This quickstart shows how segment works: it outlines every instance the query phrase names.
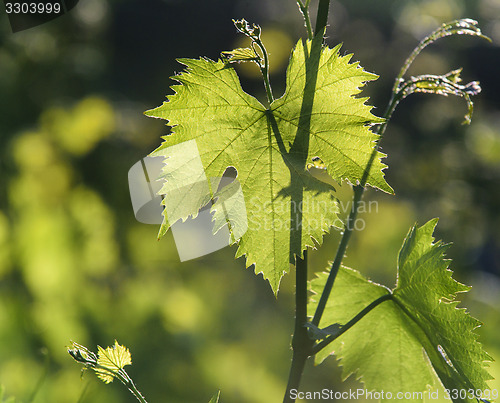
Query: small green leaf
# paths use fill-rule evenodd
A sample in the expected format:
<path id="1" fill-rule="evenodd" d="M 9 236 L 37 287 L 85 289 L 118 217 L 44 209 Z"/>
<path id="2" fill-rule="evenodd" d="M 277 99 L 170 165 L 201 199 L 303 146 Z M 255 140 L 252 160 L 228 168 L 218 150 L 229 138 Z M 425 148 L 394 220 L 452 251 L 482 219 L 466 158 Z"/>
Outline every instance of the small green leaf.
<path id="1" fill-rule="evenodd" d="M 335 354 L 341 361 L 344 379 L 355 372 L 365 384 L 368 390 L 382 390 L 393 393 L 409 391 L 425 391 L 428 385 L 434 385 L 434 371 L 447 389 L 468 390 L 487 390 L 486 381 L 492 378 L 485 369 L 487 361 L 492 359 L 478 342 L 474 330 L 480 324 L 463 309 L 457 309 L 456 294 L 470 289 L 451 278 L 452 272 L 448 269 L 449 261 L 443 258 L 447 246 L 439 242 L 434 243 L 432 236 L 437 220 L 433 220 L 420 227 L 413 227 L 406 238 L 399 255 L 397 284 L 394 290 L 392 299 L 377 306 L 350 329 L 316 355 L 316 363 L 322 362 L 329 354 Z M 357 271 L 342 267 L 338 274 L 333 290 L 320 324 L 340 323 L 345 324 L 371 302 L 392 291 L 366 279 Z M 310 283 L 313 293 L 318 294 L 323 288 L 329 273 L 322 273 Z M 317 305 L 317 295 L 313 295 L 309 309 L 312 315 Z M 477 399 L 467 399 L 454 402 L 475 402 Z M 418 402 L 422 401 L 419 396 L 413 400 L 405 400 Z"/>
<path id="2" fill-rule="evenodd" d="M 255 62 L 260 60 L 260 57 L 253 48 L 238 48 L 231 51 L 224 51 L 220 53 L 227 57 L 229 62 L 238 62 L 253 61 Z"/>
<path id="3" fill-rule="evenodd" d="M 104 349 L 98 345 L 98 356 L 97 363 L 98 367 L 94 368 L 98 375 L 98 377 L 106 383 L 109 383 L 113 381 L 114 376 L 113 374 L 124 368 L 124 366 L 132 364 L 131 355 L 128 349 L 120 344 L 115 340 L 115 344 L 111 347 Z"/>
<path id="4" fill-rule="evenodd" d="M 241 33 L 253 40 L 253 41 L 260 38 L 261 33 L 261 29 L 259 25 L 255 24 L 251 24 L 247 21 L 244 19 L 238 20 L 234 20 L 233 18 L 233 22 L 237 30 Z"/>

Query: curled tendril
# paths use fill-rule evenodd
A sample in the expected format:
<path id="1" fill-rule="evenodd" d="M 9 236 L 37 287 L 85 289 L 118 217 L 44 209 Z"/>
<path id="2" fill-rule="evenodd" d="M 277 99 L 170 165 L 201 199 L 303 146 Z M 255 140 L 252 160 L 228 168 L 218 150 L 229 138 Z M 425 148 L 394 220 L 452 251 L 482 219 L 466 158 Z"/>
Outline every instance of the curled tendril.
<path id="1" fill-rule="evenodd" d="M 229 51 L 224 51 L 220 53 L 224 61 L 228 63 L 233 63 L 248 62 L 248 61 L 255 62 L 263 70 L 265 63 L 263 52 L 265 52 L 265 48 L 264 48 L 260 38 L 261 32 L 261 27 L 253 23 L 252 25 L 244 19 L 239 20 L 233 20 L 234 25 L 239 32 L 251 39 L 251 45 L 247 48 L 239 48 Z"/>
<path id="2" fill-rule="evenodd" d="M 233 20 L 233 22 L 237 30 L 241 33 L 249 37 L 250 39 L 255 40 L 259 40 L 260 38 L 261 33 L 261 29 L 259 25 L 255 24 L 251 24 L 247 21 L 244 19 L 240 19 L 242 20 Z"/>
<path id="3" fill-rule="evenodd" d="M 461 80 L 460 75 L 462 69 L 455 70 L 443 75 L 422 75 L 405 79 L 403 78 L 410 66 L 419 54 L 429 45 L 441 38 L 456 35 L 465 35 L 481 37 L 491 42 L 491 39 L 484 35 L 478 26 L 478 22 L 472 19 L 467 18 L 452 21 L 444 24 L 422 40 L 407 58 L 394 83 L 389 115 L 390 116 L 399 102 L 402 99 L 413 93 L 429 93 L 447 96 L 452 95 L 459 96 L 465 99 L 467 103 L 468 111 L 465 117 L 463 124 L 470 124 L 473 111 L 473 103 L 470 97 L 477 94 L 482 90 L 478 81 L 472 81 L 465 85 L 459 84 Z"/>
<path id="4" fill-rule="evenodd" d="M 491 39 L 483 34 L 481 30 L 478 26 L 478 21 L 468 18 L 464 18 L 466 19 L 461 19 L 442 24 L 440 27 L 427 37 L 423 41 L 430 41 L 430 43 L 440 38 L 453 35 L 468 35 L 481 37 L 491 42 Z"/>
<path id="5" fill-rule="evenodd" d="M 425 75 L 413 76 L 409 79 L 400 83 L 398 87 L 398 93 L 402 99 L 413 93 L 428 93 L 446 96 L 451 95 L 458 96 L 464 98 L 467 103 L 468 109 L 463 124 L 470 124 L 473 111 L 473 103 L 470 97 L 478 94 L 482 91 L 478 81 L 474 81 L 470 82 L 465 85 L 458 84 L 462 81 L 460 75 L 462 68 L 452 71 L 444 75 Z"/>
<path id="6" fill-rule="evenodd" d="M 464 19 L 461 19 L 442 24 L 441 26 L 421 41 L 406 60 L 396 80 L 394 91 L 402 80 L 402 78 L 416 57 L 421 53 L 423 49 L 437 40 L 446 37 L 454 35 L 465 35 L 481 37 L 491 42 L 491 39 L 483 34 L 481 30 L 478 26 L 478 21 L 468 18 Z"/>

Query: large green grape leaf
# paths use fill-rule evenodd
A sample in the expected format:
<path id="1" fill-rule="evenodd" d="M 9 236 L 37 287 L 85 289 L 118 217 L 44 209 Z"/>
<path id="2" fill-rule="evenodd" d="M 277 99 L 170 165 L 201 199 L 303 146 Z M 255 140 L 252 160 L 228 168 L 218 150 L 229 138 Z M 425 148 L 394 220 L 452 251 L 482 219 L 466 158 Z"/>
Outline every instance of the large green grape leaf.
<path id="1" fill-rule="evenodd" d="M 378 305 L 357 323 L 315 356 L 316 362 L 320 364 L 328 355 L 335 354 L 341 361 L 344 378 L 356 374 L 365 384 L 368 389 L 394 393 L 426 391 L 427 385 L 433 385 L 434 371 L 447 389 L 468 390 L 487 389 L 486 381 L 492 378 L 485 369 L 485 361 L 491 359 L 478 342 L 474 329 L 480 324 L 463 309 L 457 309 L 456 294 L 469 289 L 451 278 L 452 273 L 448 268 L 449 261 L 443 258 L 447 246 L 439 242 L 434 243 L 432 235 L 437 220 L 433 220 L 420 227 L 412 227 L 399 254 L 397 286 L 392 291 L 368 280 L 358 272 L 344 267 L 340 270 L 320 324 L 322 328 L 333 323 L 345 324 L 370 303 L 383 295 L 391 293 L 393 298 Z M 309 308 L 311 315 L 316 308 L 319 297 L 329 273 L 321 273 L 310 283 L 313 294 Z M 421 402 L 423 395 L 413 394 L 407 401 Z M 475 402 L 475 399 L 457 397 L 456 402 Z"/>
<path id="2" fill-rule="evenodd" d="M 446 387 L 462 389 L 487 389 L 486 381 L 492 378 L 484 368 L 485 361 L 492 360 L 478 341 L 474 329 L 482 324 L 462 309 L 456 309 L 459 302 L 455 300 L 457 293 L 469 291 L 468 287 L 454 280 L 448 267 L 450 261 L 444 258 L 444 252 L 449 247 L 440 241 L 434 242 L 433 233 L 438 219 L 434 219 L 419 228 L 413 226 L 406 238 L 398 258 L 398 279 L 396 287 L 393 292 L 395 301 L 426 333 L 424 346 L 436 371 Z"/>
<path id="3" fill-rule="evenodd" d="M 262 272 L 277 293 L 281 277 L 307 246 L 322 242 L 322 236 L 336 223 L 338 210 L 332 186 L 314 178 L 307 168 L 316 156 L 321 158 L 330 174 L 337 181 L 347 180 L 354 184 L 360 182 L 366 169 L 366 183 L 388 192 L 392 191 L 385 181 L 382 170 L 385 166 L 380 161 L 383 154 L 377 152 L 369 165 L 377 136 L 370 131 L 369 125 L 382 121 L 371 114 L 365 98 L 356 97 L 364 83 L 377 77 L 361 69 L 357 63 L 349 64 L 350 56 L 339 56 L 339 45 L 334 49 L 318 47 L 311 52 L 311 41 L 305 47 L 300 41 L 293 51 L 287 73 L 287 87 L 284 95 L 266 108 L 256 99 L 243 91 L 234 68 L 222 61 L 181 59 L 187 70 L 172 78 L 181 83 L 172 87 L 175 93 L 159 107 L 144 113 L 149 116 L 167 120 L 173 131 L 152 155 L 166 156 L 163 176 L 172 183 L 166 186 L 175 189 L 193 186 L 189 180 L 193 173 L 178 161 L 189 165 L 194 157 L 173 152 L 171 147 L 186 142 L 195 141 L 200 160 L 209 182 L 222 176 L 227 167 L 235 167 L 244 198 L 247 220 L 237 219 L 248 224 L 248 228 L 238 241 L 237 257 L 245 255 L 247 266 L 255 265 L 256 273 Z M 196 202 L 183 203 L 182 214 L 166 217 L 160 232 L 161 236 L 176 220 L 197 214 Z M 220 217 L 215 216 L 216 229 L 220 228 Z M 211 185 L 211 193 L 215 198 L 219 197 Z M 169 195 L 164 191 L 165 196 L 164 203 L 168 202 Z M 199 195 L 197 186 L 192 194 Z"/>
<path id="4" fill-rule="evenodd" d="M 333 353 L 342 361 L 344 379 L 355 373 L 360 377 L 368 390 L 383 390 L 394 394 L 400 391 L 418 391 L 425 390 L 427 384 L 432 384 L 433 376 L 425 358 L 420 339 L 425 336 L 419 327 L 399 309 L 396 304 L 387 301 L 378 306 L 344 334 L 316 355 L 315 360 L 318 364 Z M 343 266 L 338 273 L 331 297 L 328 302 L 320 324 L 320 328 L 332 323 L 344 324 L 373 301 L 391 291 L 386 288 L 368 280 L 356 271 Z M 324 272 L 311 282 L 311 286 L 314 294 L 309 305 L 310 313 L 313 314 L 317 304 L 317 298 L 324 287 L 328 274 Z"/>

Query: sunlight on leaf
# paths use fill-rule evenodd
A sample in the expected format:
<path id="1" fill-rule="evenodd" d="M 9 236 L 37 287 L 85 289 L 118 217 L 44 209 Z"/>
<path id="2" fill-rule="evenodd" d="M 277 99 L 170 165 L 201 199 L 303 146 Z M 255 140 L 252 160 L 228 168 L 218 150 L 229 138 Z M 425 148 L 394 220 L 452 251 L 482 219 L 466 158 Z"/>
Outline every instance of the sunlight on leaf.
<path id="1" fill-rule="evenodd" d="M 234 62 L 257 61 L 261 59 L 260 57 L 253 48 L 238 48 L 231 51 L 224 51 L 220 53 L 227 57 L 230 63 Z"/>
<path id="2" fill-rule="evenodd" d="M 450 261 L 443 257 L 447 246 L 435 241 L 432 236 L 437 220 L 432 220 L 420 227 L 413 227 L 407 236 L 399 255 L 397 285 L 392 291 L 394 298 L 377 306 L 354 326 L 316 355 L 316 362 L 320 363 L 331 354 L 335 354 L 343 367 L 343 378 L 355 373 L 364 382 L 367 389 L 395 393 L 403 391 L 426 391 L 428 386 L 435 385 L 435 372 L 447 390 L 488 390 L 486 381 L 492 378 L 485 369 L 491 358 L 483 349 L 474 330 L 481 324 L 463 309 L 457 309 L 456 293 L 468 291 L 469 287 L 455 281 L 448 267 Z M 368 280 L 356 271 L 343 267 L 338 274 L 331 298 L 328 302 L 320 326 L 326 326 L 332 323 L 345 323 L 373 301 L 392 290 Z M 321 273 L 311 283 L 311 290 L 317 295 L 323 289 L 328 273 Z M 317 296 L 313 294 L 309 308 L 312 315 L 317 304 Z M 476 399 L 467 398 L 455 402 L 476 402 Z M 421 402 L 421 396 L 416 398 L 408 401 Z"/>
<path id="3" fill-rule="evenodd" d="M 172 78 L 181 84 L 171 87 L 175 92 L 160 107 L 144 112 L 147 116 L 164 119 L 173 127 L 173 133 L 163 138 L 164 142 L 152 155 L 172 155 L 171 146 L 195 140 L 207 179 L 221 177 L 228 166 L 234 167 L 243 193 L 247 214 L 248 229 L 241 238 L 233 234 L 238 244 L 237 257 L 245 256 L 247 267 L 255 265 L 255 273 L 261 273 L 270 283 L 273 291 L 277 293 L 281 279 L 305 248 L 321 245 L 323 236 L 333 226 L 340 224 L 337 217 L 338 209 L 333 186 L 315 178 L 308 169 L 308 164 L 320 160 L 331 177 L 338 182 L 345 180 L 353 184 L 359 183 L 363 177 L 378 137 L 370 129 L 370 125 L 383 121 L 371 113 L 366 98 L 357 97 L 364 83 L 374 80 L 376 76 L 363 70 L 358 63 L 350 63 L 351 55 L 340 57 L 340 45 L 332 49 L 323 46 L 315 55 L 310 41 L 304 45 L 300 40 L 293 51 L 287 73 L 287 87 L 284 95 L 266 108 L 258 100 L 244 92 L 234 69 L 222 61 L 181 59 L 187 70 Z M 378 152 L 367 175 L 367 184 L 391 193 L 393 189 L 386 183 L 382 170 L 386 167 L 380 160 L 384 155 Z M 187 182 L 182 173 L 188 170 L 166 159 L 163 172 L 173 188 L 180 188 Z M 318 65 L 314 89 L 306 65 Z M 160 236 L 179 218 L 165 217 Z M 296 210 L 300 210 L 300 222 L 292 221 Z M 304 105 L 312 111 L 306 115 L 303 111 Z"/>
<path id="4" fill-rule="evenodd" d="M 104 350 L 102 347 L 98 346 L 98 354 L 97 365 L 102 368 L 94 368 L 98 375 L 98 377 L 106 383 L 109 383 L 113 381 L 113 374 L 124 368 L 124 366 L 132 364 L 131 355 L 127 347 L 120 345 L 115 339 L 115 343 L 112 347 L 108 347 Z"/>

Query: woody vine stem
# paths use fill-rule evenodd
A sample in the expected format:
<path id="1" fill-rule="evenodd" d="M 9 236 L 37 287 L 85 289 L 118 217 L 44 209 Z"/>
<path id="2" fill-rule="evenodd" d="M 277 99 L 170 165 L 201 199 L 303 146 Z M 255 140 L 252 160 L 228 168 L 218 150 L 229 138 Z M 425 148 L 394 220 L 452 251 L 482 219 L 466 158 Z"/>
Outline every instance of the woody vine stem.
<path id="1" fill-rule="evenodd" d="M 387 295 L 373 302 L 340 329 L 341 331 L 317 344 L 309 336 L 307 329 L 307 279 L 308 275 L 307 258 L 308 253 L 304 252 L 304 259 L 296 258 L 296 310 L 294 334 L 292 341 L 293 357 L 287 386 L 283 402 L 288 403 L 293 401 L 290 391 L 298 388 L 307 359 L 321 350 L 355 324 L 369 312 L 381 303 L 390 299 L 392 295 Z M 359 185 L 355 186 L 354 193 L 353 207 L 347 220 L 337 253 L 331 268 L 329 277 L 321 296 L 319 303 L 312 321 L 312 325 L 318 326 L 325 308 L 352 233 L 353 225 L 357 217 L 359 204 L 363 195 L 370 168 L 379 147 L 375 147 L 370 160 Z M 326 29 L 330 0 L 320 0 L 318 8 L 315 30 L 314 34 L 323 36 Z M 312 37 L 308 9 L 309 1 L 303 4 L 301 0 L 297 0 L 300 9 L 304 17 L 309 39 Z M 391 102 L 385 117 L 388 118 L 392 113 L 397 102 Z M 381 132 L 385 127 L 386 121 L 377 131 Z"/>
<path id="2" fill-rule="evenodd" d="M 291 396 L 290 391 L 293 389 L 298 389 L 307 359 L 311 356 L 314 342 L 309 336 L 307 330 L 307 284 L 308 276 L 307 253 L 305 250 L 303 260 L 298 255 L 296 258 L 296 272 L 295 323 L 292 344 L 293 353 L 288 382 L 283 402 L 286 403 L 295 401 Z M 330 0 L 320 0 L 318 7 L 315 30 L 314 34 L 323 36 L 326 29 Z M 305 4 L 301 0 L 297 0 L 299 8 L 304 17 L 305 23 L 308 33 L 308 38 L 311 40 L 313 36 L 309 16 L 308 7 L 311 0 L 305 0 Z"/>
<path id="3" fill-rule="evenodd" d="M 296 257 L 296 295 L 295 299 L 296 305 L 295 325 L 292 343 L 293 355 L 288 382 L 283 402 L 286 403 L 293 402 L 290 391 L 299 388 L 302 375 L 307 359 L 317 353 L 354 325 L 379 304 L 392 298 L 391 294 L 386 295 L 374 301 L 343 326 L 335 335 L 331 335 L 318 343 L 309 337 L 307 330 L 307 280 L 308 276 L 307 251 L 304 251 L 304 259 Z M 378 150 L 378 142 L 373 151 L 360 183 L 354 187 L 353 206 L 348 217 L 336 255 L 331 267 L 330 273 L 322 293 L 315 313 L 311 322 L 313 326 L 318 326 L 330 295 L 343 258 L 350 240 L 358 212 L 358 207 L 362 198 L 370 169 Z M 316 23 L 314 35 L 324 35 L 326 30 L 330 0 L 320 0 L 318 7 Z M 396 84 L 384 117 L 385 121 L 376 129 L 375 133 L 381 136 L 385 130 L 387 123 L 398 103 L 403 97 L 397 90 Z M 309 40 L 313 38 L 308 8 L 310 1 L 297 0 L 299 8 L 304 17 Z M 408 69 L 406 63 L 397 78 L 397 83 Z"/>

